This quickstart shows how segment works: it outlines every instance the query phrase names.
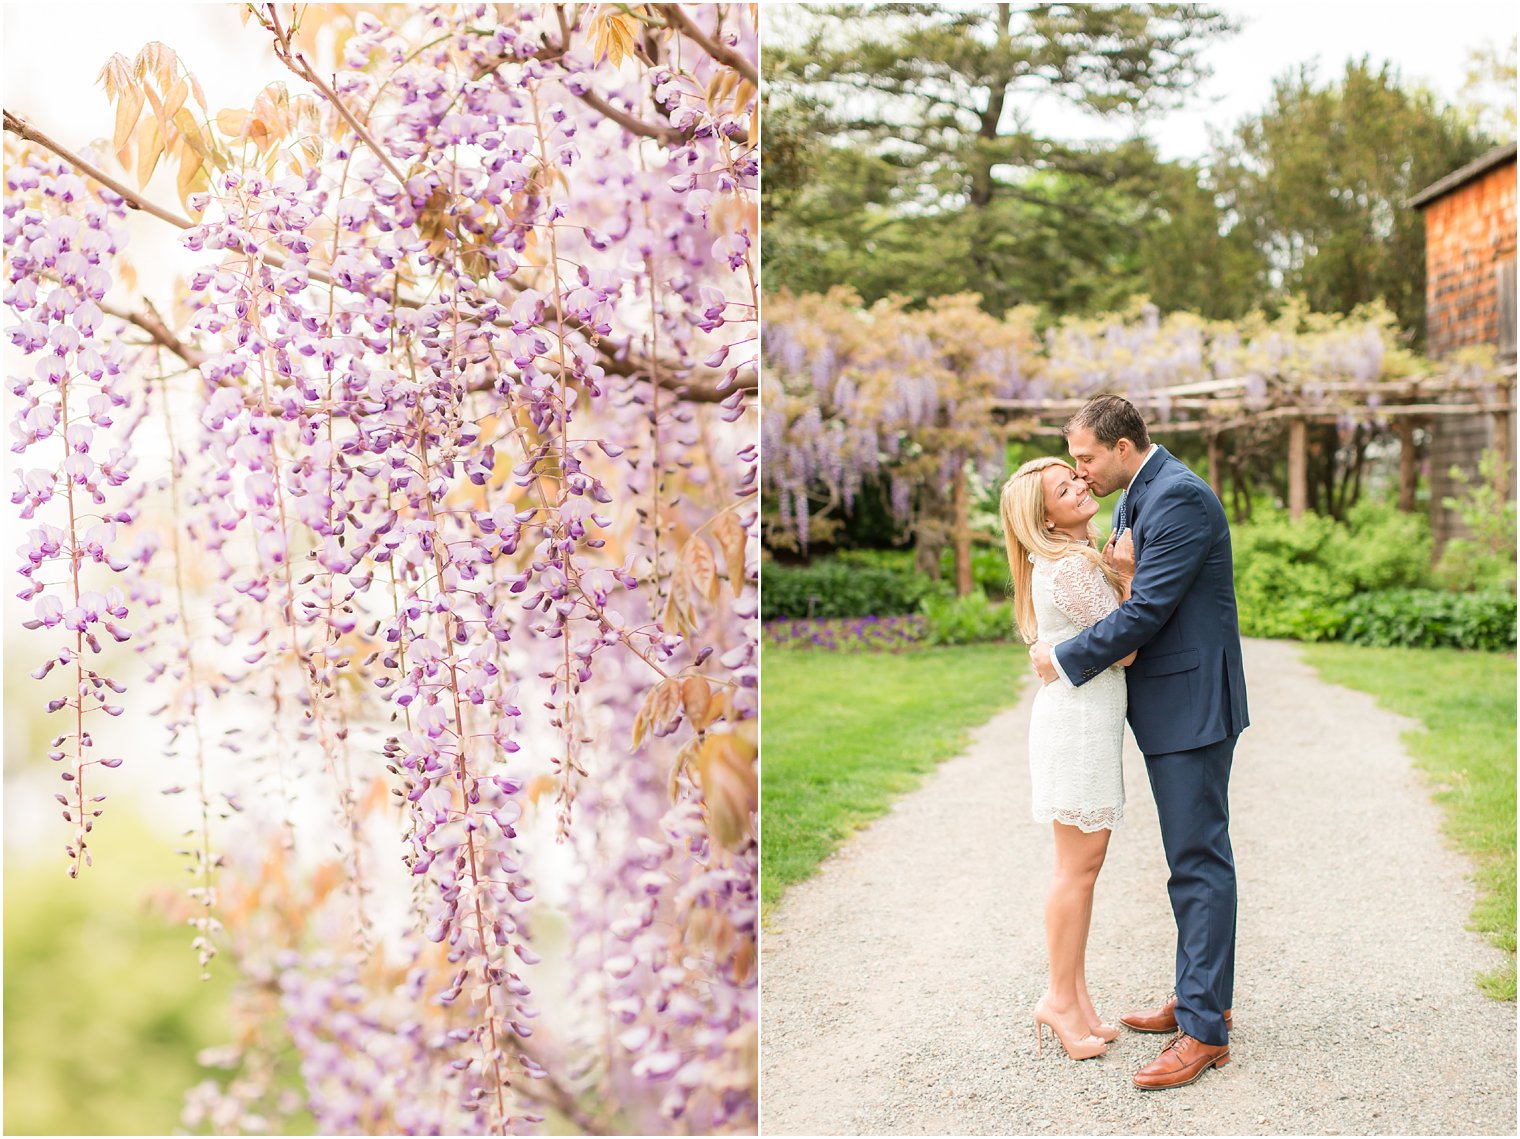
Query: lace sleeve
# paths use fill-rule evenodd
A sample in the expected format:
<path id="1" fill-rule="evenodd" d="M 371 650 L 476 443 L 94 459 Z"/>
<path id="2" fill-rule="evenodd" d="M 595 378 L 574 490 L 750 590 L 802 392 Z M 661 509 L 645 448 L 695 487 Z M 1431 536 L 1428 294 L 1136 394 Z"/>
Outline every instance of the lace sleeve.
<path id="1" fill-rule="evenodd" d="M 1096 566 L 1080 555 L 1073 555 L 1062 559 L 1056 567 L 1053 579 L 1052 597 L 1057 608 L 1080 628 L 1091 627 L 1118 607 L 1118 601 L 1112 589 Z"/>

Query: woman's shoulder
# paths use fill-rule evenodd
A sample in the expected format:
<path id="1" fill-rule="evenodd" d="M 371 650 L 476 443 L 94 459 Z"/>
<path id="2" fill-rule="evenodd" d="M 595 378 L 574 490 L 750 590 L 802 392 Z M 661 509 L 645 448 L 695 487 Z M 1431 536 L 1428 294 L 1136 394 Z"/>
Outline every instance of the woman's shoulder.
<path id="1" fill-rule="evenodd" d="M 1051 558 L 1040 554 L 1031 554 L 1030 559 L 1037 569 L 1044 569 L 1050 572 L 1064 575 L 1076 572 L 1084 572 L 1095 567 L 1092 559 L 1073 546 Z"/>

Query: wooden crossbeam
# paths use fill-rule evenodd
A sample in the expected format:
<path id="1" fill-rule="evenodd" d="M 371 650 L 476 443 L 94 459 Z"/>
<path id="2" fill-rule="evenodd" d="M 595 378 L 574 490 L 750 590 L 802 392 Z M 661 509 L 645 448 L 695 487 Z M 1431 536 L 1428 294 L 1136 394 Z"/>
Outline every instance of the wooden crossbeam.
<path id="1" fill-rule="evenodd" d="M 1153 422 L 1148 425 L 1153 434 L 1211 432 L 1225 432 L 1269 422 L 1293 421 L 1316 422 L 1335 422 L 1348 413 L 1360 412 L 1375 418 L 1392 419 L 1416 417 L 1463 416 L 1505 414 L 1516 412 L 1517 405 L 1511 402 L 1487 404 L 1434 404 L 1388 405 L 1377 408 L 1309 409 L 1285 406 L 1223 417 Z M 1061 436 L 1061 425 L 1044 423 L 1035 416 L 1020 420 L 1010 420 L 994 428 L 1006 438 Z"/>

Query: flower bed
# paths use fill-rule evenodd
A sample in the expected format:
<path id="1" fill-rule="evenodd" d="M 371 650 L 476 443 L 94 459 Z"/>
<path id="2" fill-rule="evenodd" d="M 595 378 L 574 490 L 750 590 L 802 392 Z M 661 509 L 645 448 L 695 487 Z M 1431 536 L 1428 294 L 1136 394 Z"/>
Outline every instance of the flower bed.
<path id="1" fill-rule="evenodd" d="M 926 642 L 930 625 L 923 615 L 897 616 L 810 620 L 806 619 L 782 619 L 763 623 L 764 644 L 768 647 L 846 651 L 886 651 L 897 652 L 918 647 Z"/>

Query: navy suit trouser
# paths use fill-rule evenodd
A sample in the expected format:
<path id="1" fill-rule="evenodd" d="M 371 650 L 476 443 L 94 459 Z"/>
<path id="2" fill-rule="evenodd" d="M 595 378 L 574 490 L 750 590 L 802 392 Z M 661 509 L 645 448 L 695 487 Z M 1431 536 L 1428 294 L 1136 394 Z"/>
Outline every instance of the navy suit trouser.
<path id="1" fill-rule="evenodd" d="M 1228 830 L 1228 783 L 1237 735 L 1195 750 L 1146 756 L 1146 766 L 1157 808 L 1164 849 L 1170 872 L 1168 891 L 1178 931 L 1176 954 L 1176 1016 L 1181 1031 L 1209 1045 L 1225 1045 L 1228 1040 L 1223 1013 L 1233 1005 L 1233 990 L 1237 897 L 1235 868 Z"/>

